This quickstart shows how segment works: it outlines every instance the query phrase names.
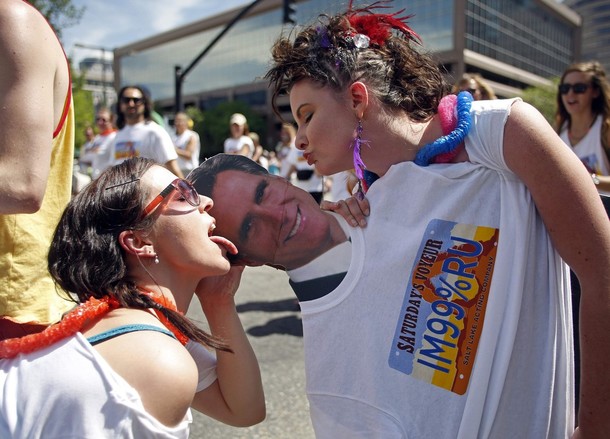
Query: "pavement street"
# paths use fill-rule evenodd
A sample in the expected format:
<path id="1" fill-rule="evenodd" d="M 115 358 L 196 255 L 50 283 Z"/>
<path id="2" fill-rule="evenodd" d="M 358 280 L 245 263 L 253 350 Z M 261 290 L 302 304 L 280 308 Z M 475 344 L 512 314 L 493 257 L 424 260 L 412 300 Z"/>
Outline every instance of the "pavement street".
<path id="1" fill-rule="evenodd" d="M 255 426 L 247 428 L 237 428 L 224 425 L 193 410 L 194 421 L 191 428 L 191 439 L 268 439 L 312 439 L 314 436 L 308 412 L 308 405 L 305 393 L 305 380 L 303 356 L 302 326 L 297 303 L 288 283 L 288 278 L 284 272 L 268 267 L 247 267 L 243 274 L 241 284 L 236 296 L 238 312 L 259 361 L 266 398 L 267 412 L 266 420 Z M 196 297 L 187 314 L 204 327 L 208 327 Z"/>

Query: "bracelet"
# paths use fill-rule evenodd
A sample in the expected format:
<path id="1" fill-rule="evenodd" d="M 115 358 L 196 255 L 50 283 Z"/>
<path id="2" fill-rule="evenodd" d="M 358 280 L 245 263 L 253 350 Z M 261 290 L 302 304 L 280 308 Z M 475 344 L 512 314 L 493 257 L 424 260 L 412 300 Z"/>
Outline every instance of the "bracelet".
<path id="1" fill-rule="evenodd" d="M 600 184 L 600 181 L 598 177 L 595 173 L 592 173 L 591 176 L 594 184 L 597 186 Z"/>

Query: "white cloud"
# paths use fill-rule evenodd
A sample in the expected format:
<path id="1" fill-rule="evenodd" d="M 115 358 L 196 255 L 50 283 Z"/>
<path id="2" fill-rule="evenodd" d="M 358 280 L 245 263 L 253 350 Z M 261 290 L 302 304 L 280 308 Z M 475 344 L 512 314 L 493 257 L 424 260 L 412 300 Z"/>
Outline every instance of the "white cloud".
<path id="1" fill-rule="evenodd" d="M 158 32 L 163 31 L 177 27 L 182 24 L 197 20 L 202 18 L 206 15 L 196 16 L 192 16 L 189 12 L 190 8 L 202 3 L 201 1 L 193 0 L 180 0 L 174 2 L 174 8 L 168 8 L 166 2 L 153 2 L 149 3 L 149 9 L 148 13 L 151 18 L 152 27 Z"/>
<path id="2" fill-rule="evenodd" d="M 77 61 L 88 56 L 99 56 L 100 51 L 87 50 L 73 47 L 75 43 L 104 47 L 110 49 L 128 44 L 206 17 L 240 6 L 249 4 L 250 0 L 173 0 L 169 1 L 163 0 L 109 0 L 103 1 L 73 0 L 76 6 L 85 6 L 85 12 L 79 24 L 73 27 L 63 30 L 62 41 L 66 52 Z"/>

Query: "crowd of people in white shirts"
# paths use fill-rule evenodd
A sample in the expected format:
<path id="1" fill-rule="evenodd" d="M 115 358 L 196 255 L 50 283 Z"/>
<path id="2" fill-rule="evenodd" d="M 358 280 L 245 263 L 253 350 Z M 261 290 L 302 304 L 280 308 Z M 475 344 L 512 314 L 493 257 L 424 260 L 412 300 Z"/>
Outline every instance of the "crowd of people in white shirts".
<path id="1" fill-rule="evenodd" d="M 87 141 L 81 147 L 78 162 L 74 169 L 73 190 L 75 194 L 92 180 L 97 178 L 103 170 L 129 157 L 136 155 L 148 156 L 153 151 L 146 151 L 147 140 L 155 149 L 164 152 L 153 154 L 154 158 L 175 172 L 177 167 L 184 177 L 199 165 L 201 146 L 199 135 L 193 129 L 193 121 L 186 113 L 180 112 L 175 115 L 172 129 L 167 131 L 156 123 L 153 117 L 143 114 L 150 111 L 146 99 L 146 94 L 136 86 L 123 88 L 119 94 L 119 108 L 123 115 L 122 127 L 118 130 L 113 114 L 108 108 L 101 108 L 97 111 L 95 120 L 97 135 L 91 126 L 86 128 Z M 289 180 L 298 187 L 310 193 L 319 204 L 324 199 L 333 201 L 347 198 L 351 195 L 357 180 L 353 173 L 348 171 L 324 178 L 309 164 L 295 145 L 296 129 L 291 123 L 284 123 L 281 127 L 279 140 L 275 148 L 268 150 L 261 145 L 259 135 L 249 130 L 246 117 L 240 113 L 235 113 L 229 118 L 230 135 L 225 141 L 223 147 L 224 153 L 245 155 L 258 163 L 274 175 L 280 175 Z M 130 110 L 133 114 L 132 118 L 136 123 L 126 123 Z M 139 96 L 126 96 L 132 91 Z M 138 112 L 138 106 L 142 106 L 142 110 Z"/>

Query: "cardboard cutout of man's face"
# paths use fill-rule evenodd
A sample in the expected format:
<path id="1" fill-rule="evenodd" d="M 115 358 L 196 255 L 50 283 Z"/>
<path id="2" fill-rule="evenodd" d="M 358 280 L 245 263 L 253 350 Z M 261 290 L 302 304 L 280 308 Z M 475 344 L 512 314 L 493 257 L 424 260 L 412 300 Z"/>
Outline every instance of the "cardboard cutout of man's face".
<path id="1" fill-rule="evenodd" d="M 242 261 L 250 265 L 268 264 L 292 269 L 302 266 L 316 257 L 327 248 L 331 240 L 331 219 L 328 214 L 323 212 L 310 194 L 292 185 L 281 177 L 270 175 L 257 175 L 235 170 L 229 170 L 218 173 L 212 196 L 215 204 L 209 213 L 216 219 L 216 233 L 229 239 L 237 246 Z"/>

